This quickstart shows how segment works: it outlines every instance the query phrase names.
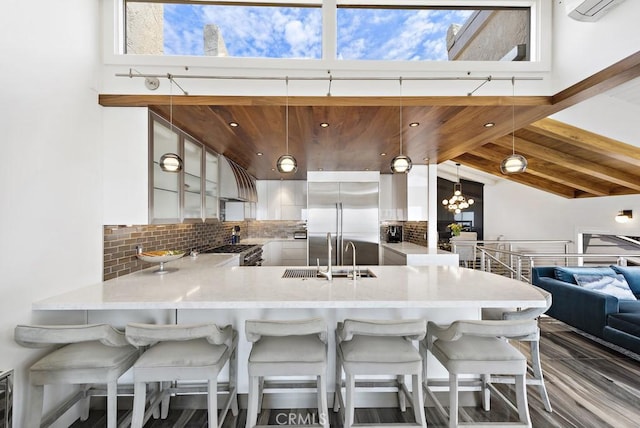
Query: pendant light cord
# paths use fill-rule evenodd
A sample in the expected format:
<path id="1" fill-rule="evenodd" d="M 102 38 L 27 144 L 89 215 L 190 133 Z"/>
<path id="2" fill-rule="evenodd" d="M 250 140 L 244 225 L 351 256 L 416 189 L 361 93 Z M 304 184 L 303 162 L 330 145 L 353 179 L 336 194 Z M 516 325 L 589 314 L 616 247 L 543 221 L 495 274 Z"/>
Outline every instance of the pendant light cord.
<path id="1" fill-rule="evenodd" d="M 399 122 L 400 138 L 400 155 L 404 154 L 403 153 L 403 128 L 402 119 L 403 107 L 402 100 L 403 102 L 402 95 L 402 77 L 399 77 L 400 93 L 400 105 L 399 118 L 400 124 Z"/>
<path id="2" fill-rule="evenodd" d="M 170 83 L 170 92 L 169 96 L 170 100 L 170 129 L 173 133 L 173 95 L 172 91 L 173 85 L 173 78 L 171 74 L 167 74 L 167 77 Z"/>
<path id="3" fill-rule="evenodd" d="M 285 139 L 286 143 L 286 154 L 289 155 L 288 145 L 289 137 L 289 103 L 288 99 L 289 97 L 288 93 L 289 81 L 288 75 L 285 80 L 286 84 L 286 97 L 285 118 L 285 125 L 286 129 L 285 131 L 286 135 Z"/>
<path id="4" fill-rule="evenodd" d="M 515 155 L 515 76 L 513 76 L 511 80 L 512 82 L 512 154 Z"/>

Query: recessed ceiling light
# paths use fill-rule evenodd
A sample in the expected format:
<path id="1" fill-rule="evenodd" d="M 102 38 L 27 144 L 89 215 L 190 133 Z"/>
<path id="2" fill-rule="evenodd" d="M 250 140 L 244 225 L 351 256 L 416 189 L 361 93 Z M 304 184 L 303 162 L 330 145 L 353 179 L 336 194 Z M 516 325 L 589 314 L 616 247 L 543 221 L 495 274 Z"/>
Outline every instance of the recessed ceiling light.
<path id="1" fill-rule="evenodd" d="M 384 152 L 380 153 L 380 156 L 386 156 L 386 154 L 387 153 Z"/>
<path id="2" fill-rule="evenodd" d="M 323 123 L 320 123 L 320 127 L 326 128 L 330 126 L 329 123 L 325 122 L 321 122 Z"/>
<path id="3" fill-rule="evenodd" d="M 259 156 L 263 156 L 263 153 L 261 152 L 257 152 L 256 155 Z"/>
<path id="4" fill-rule="evenodd" d="M 409 125 L 409 127 L 417 127 L 421 124 L 418 122 L 411 122 Z"/>
<path id="5" fill-rule="evenodd" d="M 232 127 L 237 127 L 240 125 L 236 122 L 229 122 L 229 126 Z"/>
<path id="6" fill-rule="evenodd" d="M 318 171 L 322 171 L 325 169 L 321 168 L 318 168 Z"/>
<path id="7" fill-rule="evenodd" d="M 482 125 L 486 128 L 490 128 L 495 126 L 495 123 L 493 122 L 489 122 Z"/>

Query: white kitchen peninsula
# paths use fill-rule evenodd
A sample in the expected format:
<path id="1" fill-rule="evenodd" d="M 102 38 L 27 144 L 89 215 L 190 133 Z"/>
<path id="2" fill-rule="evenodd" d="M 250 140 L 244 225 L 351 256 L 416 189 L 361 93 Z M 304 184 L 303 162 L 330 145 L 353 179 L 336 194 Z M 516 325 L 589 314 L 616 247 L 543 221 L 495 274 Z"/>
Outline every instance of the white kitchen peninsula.
<path id="1" fill-rule="evenodd" d="M 133 320 L 149 322 L 148 310 L 165 311 L 173 316 L 172 322 L 182 323 L 212 321 L 222 324 L 232 323 L 240 333 L 239 350 L 239 392 L 247 392 L 247 375 L 243 363 L 247 358 L 250 347 L 244 337 L 244 320 L 249 319 L 291 319 L 320 316 L 327 321 L 330 333 L 329 356 L 335 355 L 332 337 L 336 322 L 351 317 L 374 318 L 409 318 L 422 317 L 446 324 L 456 319 L 478 319 L 482 307 L 544 307 L 545 299 L 535 288 L 521 282 L 489 273 L 451 266 L 367 266 L 377 277 L 371 278 L 325 280 L 317 278 L 301 279 L 281 278 L 287 267 L 215 267 L 221 263 L 220 255 L 204 254 L 194 258 L 188 256 L 166 264 L 166 268 L 177 268 L 177 271 L 161 275 L 154 273 L 155 267 L 34 302 L 33 309 L 39 311 L 87 311 L 87 322 L 110 322 L 119 328 Z M 444 370 L 432 365 L 429 376 L 444 376 Z"/>
<path id="2" fill-rule="evenodd" d="M 438 265 L 459 266 L 459 256 L 458 254 L 436 248 L 431 248 L 408 242 L 389 243 L 385 242 L 380 242 L 380 264 L 385 265 L 399 265 L 422 266 Z"/>

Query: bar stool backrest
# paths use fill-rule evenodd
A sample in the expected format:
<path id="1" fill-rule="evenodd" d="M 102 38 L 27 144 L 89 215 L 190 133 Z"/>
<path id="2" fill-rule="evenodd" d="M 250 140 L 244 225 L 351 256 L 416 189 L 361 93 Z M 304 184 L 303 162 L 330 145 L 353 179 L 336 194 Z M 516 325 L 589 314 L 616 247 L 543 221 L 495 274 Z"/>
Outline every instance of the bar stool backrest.
<path id="1" fill-rule="evenodd" d="M 205 338 L 211 345 L 220 345 L 225 344 L 230 345 L 233 338 L 233 330 L 231 325 L 220 327 L 213 323 L 201 324 L 156 325 L 154 324 L 130 323 L 126 327 L 126 337 L 129 343 L 137 347 L 152 346 L 158 342 L 163 341 L 184 341 Z"/>
<path id="2" fill-rule="evenodd" d="M 361 320 L 345 319 L 340 325 L 338 329 L 338 337 L 339 341 L 350 341 L 355 335 L 376 336 L 402 336 L 409 340 L 420 340 L 424 339 L 426 332 L 426 319 L 396 320 Z"/>
<path id="3" fill-rule="evenodd" d="M 274 337 L 283 336 L 303 336 L 317 334 L 323 343 L 327 344 L 327 327 L 325 321 L 320 318 L 313 318 L 305 320 L 247 320 L 245 324 L 245 333 L 248 341 L 254 343 L 260 340 L 261 336 L 270 336 Z"/>
<path id="4" fill-rule="evenodd" d="M 59 344 L 66 344 L 91 341 L 99 341 L 106 346 L 121 347 L 129 345 L 126 339 L 124 333 L 117 330 L 110 325 L 106 324 L 91 324 L 89 325 L 57 325 L 53 326 L 43 325 L 17 325 L 14 331 L 14 338 L 17 343 L 23 346 L 33 348 L 41 348 Z"/>

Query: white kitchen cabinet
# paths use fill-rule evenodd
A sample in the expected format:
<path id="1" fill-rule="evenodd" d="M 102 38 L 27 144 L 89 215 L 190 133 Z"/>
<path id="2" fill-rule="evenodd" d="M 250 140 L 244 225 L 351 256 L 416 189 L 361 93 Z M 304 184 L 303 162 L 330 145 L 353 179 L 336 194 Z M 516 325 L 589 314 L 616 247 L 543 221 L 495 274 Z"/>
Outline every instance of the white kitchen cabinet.
<path id="1" fill-rule="evenodd" d="M 262 246 L 263 254 L 263 266 L 278 266 L 282 265 L 281 261 L 282 253 L 282 242 L 277 240 L 271 240 Z"/>
<path id="2" fill-rule="evenodd" d="M 149 223 L 154 224 L 189 222 L 202 222 L 209 218 L 215 218 L 218 214 L 218 169 L 217 154 L 209 151 L 200 143 L 192 139 L 178 129 L 172 126 L 162 118 L 152 114 L 151 119 L 152 130 L 149 145 L 149 167 L 151 171 L 149 187 Z M 183 159 L 183 169 L 178 172 L 167 172 L 162 170 L 159 165 L 160 158 L 167 153 L 176 153 Z M 211 171 L 206 170 L 211 167 Z"/>
<path id="3" fill-rule="evenodd" d="M 299 180 L 258 180 L 256 184 L 258 195 L 258 202 L 256 212 L 256 220 L 303 220 L 306 209 L 306 182 Z"/>
<path id="4" fill-rule="evenodd" d="M 385 221 L 393 220 L 398 221 L 403 221 L 407 220 L 407 174 L 380 174 L 380 220 Z"/>
<path id="5" fill-rule="evenodd" d="M 428 165 L 414 165 L 411 170 L 407 175 L 407 221 L 428 221 L 428 185 L 429 181 L 428 174 Z"/>
<path id="6" fill-rule="evenodd" d="M 102 182 L 103 190 L 103 225 L 146 224 L 149 220 L 149 172 L 147 168 L 149 156 L 149 114 L 147 108 L 129 107 L 102 108 L 103 120 L 103 178 Z"/>
<path id="7" fill-rule="evenodd" d="M 380 174 L 380 219 L 383 221 L 428 221 L 428 165 L 414 165 L 408 174 Z"/>
<path id="8" fill-rule="evenodd" d="M 263 266 L 305 266 L 307 263 L 307 251 L 306 240 L 282 240 L 274 239 L 263 245 Z"/>
<path id="9" fill-rule="evenodd" d="M 282 249 L 281 264 L 284 266 L 303 266 L 307 265 L 307 240 L 289 240 L 287 241 L 282 241 Z"/>

